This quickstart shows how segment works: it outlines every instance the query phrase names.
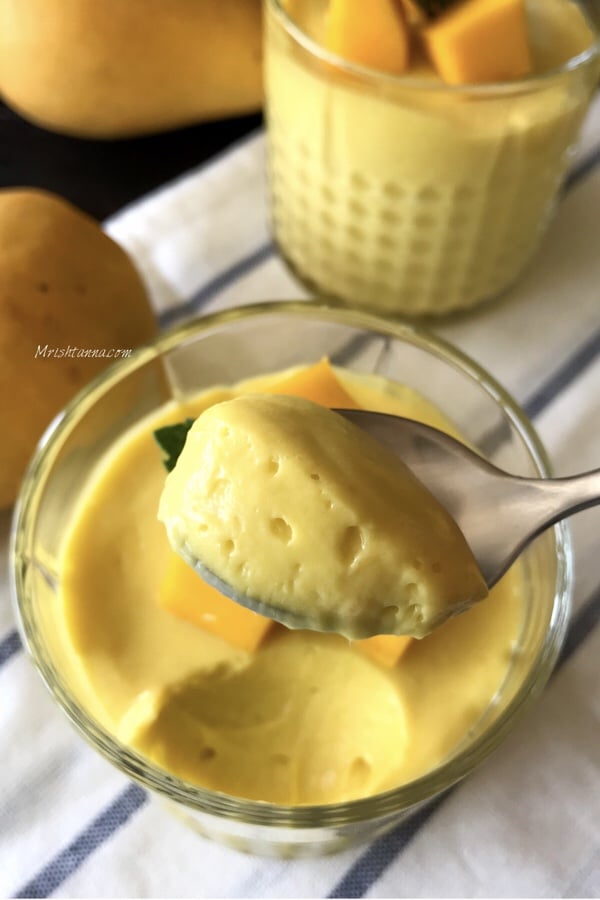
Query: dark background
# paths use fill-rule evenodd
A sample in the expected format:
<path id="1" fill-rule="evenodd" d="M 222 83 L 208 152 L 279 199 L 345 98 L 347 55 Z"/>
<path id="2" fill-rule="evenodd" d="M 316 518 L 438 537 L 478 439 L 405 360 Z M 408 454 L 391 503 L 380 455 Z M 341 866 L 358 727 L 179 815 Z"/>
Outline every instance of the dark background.
<path id="1" fill-rule="evenodd" d="M 261 117 L 257 115 L 198 125 L 149 137 L 115 141 L 84 140 L 55 134 L 31 125 L 0 102 L 0 187 L 33 186 L 58 193 L 98 219 L 102 220 L 137 198 L 215 155 L 261 124 Z"/>

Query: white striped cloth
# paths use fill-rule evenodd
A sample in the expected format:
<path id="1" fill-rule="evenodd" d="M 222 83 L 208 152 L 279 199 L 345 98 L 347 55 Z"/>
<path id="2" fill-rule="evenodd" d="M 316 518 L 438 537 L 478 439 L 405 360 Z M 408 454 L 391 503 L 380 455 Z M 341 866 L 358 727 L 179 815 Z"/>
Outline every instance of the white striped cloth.
<path id="1" fill-rule="evenodd" d="M 577 573 L 573 621 L 563 659 L 544 695 L 497 754 L 445 798 L 377 842 L 333 857 L 308 861 L 274 861 L 248 857 L 197 837 L 108 765 L 74 734 L 21 650 L 9 603 L 5 553 L 0 568 L 0 894 L 10 896 L 127 897 L 591 897 L 600 894 L 600 627 L 600 510 L 592 510 L 573 518 Z M 532 417 L 560 475 L 600 466 L 600 100 L 598 96 L 588 119 L 579 154 L 550 232 L 527 275 L 503 300 L 436 329 L 483 364 L 517 397 Z M 161 323 L 247 301 L 303 297 L 303 292 L 276 257 L 266 226 L 263 133 L 257 133 L 211 164 L 185 176 L 106 222 L 106 230 L 130 251 L 147 280 Z M 0 518 L 1 541 L 6 542 L 10 517 Z"/>

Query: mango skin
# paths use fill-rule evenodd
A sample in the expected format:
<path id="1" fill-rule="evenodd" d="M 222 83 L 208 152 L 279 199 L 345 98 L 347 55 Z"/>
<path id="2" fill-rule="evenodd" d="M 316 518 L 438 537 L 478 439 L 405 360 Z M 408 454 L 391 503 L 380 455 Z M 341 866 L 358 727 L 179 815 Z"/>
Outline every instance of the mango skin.
<path id="1" fill-rule="evenodd" d="M 157 132 L 208 119 L 258 110 L 262 104 L 261 41 L 261 0 L 67 0 L 0 0 L 0 94 L 5 102 L 34 123 L 70 135 L 95 138 L 118 138 Z"/>
<path id="2" fill-rule="evenodd" d="M 33 189 L 0 190 L 0 422 L 3 430 L 0 445 L 0 509 L 9 506 L 14 500 L 29 457 L 47 425 L 75 393 L 115 359 L 104 356 L 47 356 L 37 350 L 74 347 L 84 350 L 128 350 L 151 339 L 156 334 L 156 324 L 142 280 L 125 251 L 105 235 L 94 220 L 57 196 Z"/>

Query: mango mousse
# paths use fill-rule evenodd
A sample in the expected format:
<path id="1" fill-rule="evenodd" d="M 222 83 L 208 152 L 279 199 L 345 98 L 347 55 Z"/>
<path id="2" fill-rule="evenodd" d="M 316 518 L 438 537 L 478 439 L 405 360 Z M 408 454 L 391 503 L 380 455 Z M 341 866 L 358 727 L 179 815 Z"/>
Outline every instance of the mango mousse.
<path id="1" fill-rule="evenodd" d="M 235 796 L 292 805 L 331 803 L 369 796 L 393 788 L 425 774 L 453 754 L 489 708 L 506 677 L 518 648 L 524 619 L 524 583 L 520 565 L 515 566 L 482 603 L 447 621 L 422 640 L 385 633 L 353 642 L 337 634 L 288 629 L 229 600 L 207 584 L 174 552 L 157 514 L 166 474 L 153 435 L 154 431 L 234 400 L 264 394 L 302 397 L 322 406 L 364 408 L 408 417 L 456 433 L 436 408 L 412 390 L 377 376 L 360 375 L 322 363 L 206 391 L 189 403 L 170 403 L 121 437 L 92 472 L 61 550 L 60 602 L 71 667 L 78 671 L 81 703 L 115 736 L 179 779 Z M 356 506 L 318 457 L 320 473 L 345 528 Z M 418 537 L 419 553 L 410 557 L 416 585 L 431 586 L 430 548 Z M 276 499 L 256 481 L 256 498 L 269 523 Z M 295 491 L 297 469 L 284 476 L 281 481 Z M 273 555 L 271 571 L 275 580 L 280 563 Z M 323 579 L 333 578 L 322 559 Z M 310 534 L 300 546 L 310 552 Z M 314 565 L 308 556 L 297 561 Z"/>
<path id="2" fill-rule="evenodd" d="M 256 395 L 240 397 L 211 406 L 194 422 L 173 471 L 168 476 L 158 509 L 173 549 L 193 565 L 196 560 L 241 595 L 252 599 L 251 606 L 287 625 L 337 632 L 349 638 L 362 638 L 381 633 L 406 634 L 421 637 L 487 594 L 485 582 L 457 524 L 397 456 L 341 415 L 300 397 Z"/>
<path id="3" fill-rule="evenodd" d="M 598 76 L 597 36 L 579 5 L 569 0 L 369 0 L 367 16 L 361 0 L 268 0 L 266 20 L 266 89 L 270 183 L 274 235 L 284 257 L 307 286 L 352 305 L 392 313 L 441 314 L 497 296 L 515 281 L 536 249 L 547 223 Z"/>

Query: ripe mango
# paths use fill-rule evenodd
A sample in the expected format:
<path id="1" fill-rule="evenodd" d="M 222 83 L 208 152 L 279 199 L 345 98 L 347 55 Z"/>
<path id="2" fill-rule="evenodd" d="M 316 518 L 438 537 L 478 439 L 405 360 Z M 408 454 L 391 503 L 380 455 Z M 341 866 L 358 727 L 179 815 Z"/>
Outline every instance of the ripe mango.
<path id="1" fill-rule="evenodd" d="M 261 67 L 261 0 L 67 0 L 0 0 L 0 95 L 10 105 L 31 120 L 50 129 L 82 137 L 107 138 L 126 137 L 165 130 L 202 120 L 257 110 L 262 102 Z"/>
<path id="2" fill-rule="evenodd" d="M 0 509 L 13 503 L 29 457 L 46 426 L 79 389 L 115 360 L 115 351 L 126 351 L 154 337 L 156 324 L 142 280 L 125 252 L 103 232 L 94 220 L 57 196 L 33 189 L 0 190 L 0 419 L 4 434 L 0 447 Z"/>

